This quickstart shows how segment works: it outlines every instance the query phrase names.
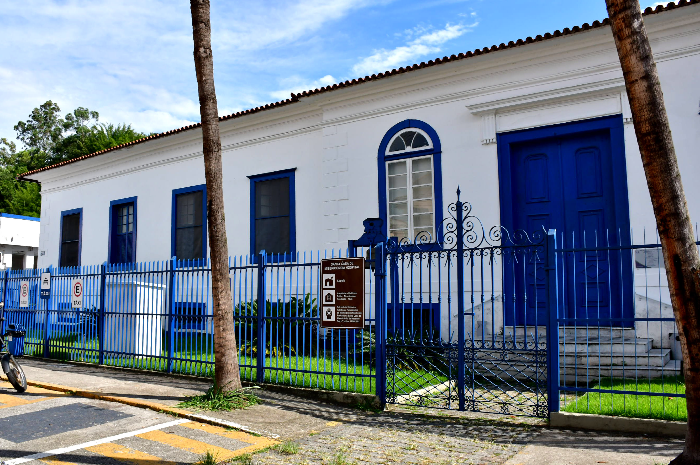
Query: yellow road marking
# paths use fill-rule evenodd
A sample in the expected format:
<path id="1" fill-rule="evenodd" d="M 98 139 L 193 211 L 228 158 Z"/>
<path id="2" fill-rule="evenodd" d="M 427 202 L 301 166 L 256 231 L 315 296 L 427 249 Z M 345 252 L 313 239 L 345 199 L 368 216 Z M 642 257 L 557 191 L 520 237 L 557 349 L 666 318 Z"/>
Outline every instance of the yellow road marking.
<path id="1" fill-rule="evenodd" d="M 233 430 L 229 430 L 225 428 L 208 424 L 195 422 L 190 422 L 179 425 L 191 429 L 200 430 L 209 433 L 251 444 L 251 446 L 236 450 L 236 455 L 241 455 L 256 451 L 263 448 L 271 446 L 280 442 L 265 437 L 252 435 L 241 431 Z"/>
<path id="2" fill-rule="evenodd" d="M 69 462 L 62 461 L 57 459 L 56 456 L 49 456 L 51 457 L 47 457 L 40 460 L 41 461 L 48 464 L 49 465 L 77 465 L 77 464 Z"/>
<path id="3" fill-rule="evenodd" d="M 337 426 L 341 424 L 342 424 L 342 422 L 336 421 L 331 421 L 326 423 L 326 426 L 332 427 Z"/>
<path id="4" fill-rule="evenodd" d="M 17 395 L 1 394 L 0 392 L 0 408 L 7 408 L 39 402 L 49 400 L 52 398 L 65 396 L 65 393 L 58 393 L 39 388 L 29 387 L 26 393 L 31 394 L 39 394 L 43 397 L 31 399 L 26 399 L 19 397 Z"/>
<path id="5" fill-rule="evenodd" d="M 178 435 L 168 433 L 158 430 L 138 435 L 138 437 L 149 440 L 159 442 L 165 444 L 200 455 L 209 452 L 216 457 L 217 462 L 226 460 L 256 450 L 267 446 L 257 445 L 253 445 L 232 451 L 227 449 L 196 440 L 183 437 Z M 188 424 L 186 422 L 183 426 Z"/>
<path id="6" fill-rule="evenodd" d="M 113 443 L 106 443 L 86 448 L 86 450 L 114 459 L 131 463 L 135 465 L 154 465 L 155 462 L 162 465 L 176 465 L 176 462 L 165 461 L 158 457 L 123 446 Z"/>

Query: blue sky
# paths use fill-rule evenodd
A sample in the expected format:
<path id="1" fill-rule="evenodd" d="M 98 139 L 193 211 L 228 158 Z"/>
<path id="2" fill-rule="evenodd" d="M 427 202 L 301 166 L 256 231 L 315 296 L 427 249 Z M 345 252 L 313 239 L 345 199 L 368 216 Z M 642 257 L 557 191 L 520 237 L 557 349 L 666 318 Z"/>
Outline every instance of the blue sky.
<path id="1" fill-rule="evenodd" d="M 606 18 L 605 0 L 273 0 L 212 0 L 212 35 L 216 88 L 221 115 L 288 98 L 289 94 L 406 65 Z M 160 132 L 199 121 L 197 88 L 192 52 L 193 48 L 189 2 L 178 0 L 119 0 L 91 1 L 6 0 L 0 12 L 0 98 L 0 137 L 15 138 L 13 125 L 27 117 L 33 108 L 50 99 L 59 104 L 64 113 L 82 105 L 100 113 L 102 122 L 126 123 L 143 132 Z M 655 5 L 656 1 L 642 0 L 642 8 Z"/>

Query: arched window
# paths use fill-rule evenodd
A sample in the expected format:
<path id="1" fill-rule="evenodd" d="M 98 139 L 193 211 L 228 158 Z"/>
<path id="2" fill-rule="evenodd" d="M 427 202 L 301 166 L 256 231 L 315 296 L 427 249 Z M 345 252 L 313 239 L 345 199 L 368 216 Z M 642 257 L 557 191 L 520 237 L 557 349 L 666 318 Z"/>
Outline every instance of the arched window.
<path id="1" fill-rule="evenodd" d="M 415 120 L 406 120 L 396 125 L 387 132 L 383 139 L 379 152 L 379 180 L 380 216 L 384 221 L 385 232 L 388 237 L 393 237 L 405 242 L 431 242 L 440 241 L 442 231 L 437 231 L 437 225 L 442 218 L 441 170 L 440 161 L 440 143 L 436 132 L 424 122 Z"/>

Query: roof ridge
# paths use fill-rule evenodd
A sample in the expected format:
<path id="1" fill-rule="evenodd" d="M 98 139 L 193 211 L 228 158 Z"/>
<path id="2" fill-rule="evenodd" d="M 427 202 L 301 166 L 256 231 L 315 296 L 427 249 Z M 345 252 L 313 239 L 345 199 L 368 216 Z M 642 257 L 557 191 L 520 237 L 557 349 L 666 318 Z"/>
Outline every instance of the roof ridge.
<path id="1" fill-rule="evenodd" d="M 497 51 L 514 48 L 525 45 L 603 27 L 609 25 L 609 17 L 600 21 L 596 20 L 591 23 L 584 23 L 580 26 L 575 26 L 537 36 L 501 44 L 443 57 L 396 69 L 388 70 L 383 73 L 369 75 L 314 89 L 307 90 L 296 94 L 292 92 L 290 98 L 219 117 L 220 122 L 298 102 L 300 98 L 307 97 L 364 83 L 412 71 L 446 63 L 470 58 Z M 133 141 L 52 165 L 27 172 L 17 176 L 18 180 L 34 181 L 34 180 L 23 179 L 27 176 L 127 147 L 200 127 L 202 122 L 152 135 Z M 657 5 L 656 8 L 648 7 L 642 12 L 643 17 L 695 4 L 700 4 L 700 0 L 680 0 L 676 2 L 670 2 L 665 5 Z"/>

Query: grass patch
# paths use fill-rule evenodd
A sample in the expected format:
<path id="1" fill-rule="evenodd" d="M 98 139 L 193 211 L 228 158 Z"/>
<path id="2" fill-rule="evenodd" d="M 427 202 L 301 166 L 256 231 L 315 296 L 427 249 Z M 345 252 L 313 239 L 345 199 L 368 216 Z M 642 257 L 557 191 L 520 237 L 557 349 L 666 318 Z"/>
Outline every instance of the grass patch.
<path id="1" fill-rule="evenodd" d="M 204 394 L 190 397 L 178 404 L 178 407 L 191 408 L 200 410 L 221 411 L 226 411 L 243 409 L 263 402 L 247 388 L 234 391 L 228 391 L 214 385 Z"/>
<path id="2" fill-rule="evenodd" d="M 210 451 L 206 451 L 206 453 L 202 455 L 202 456 L 199 461 L 195 462 L 195 464 L 193 465 L 216 465 L 217 463 L 217 458 L 215 454 L 214 454 Z"/>
<path id="3" fill-rule="evenodd" d="M 237 456 L 231 459 L 231 463 L 235 463 L 243 465 L 251 465 L 252 463 L 252 454 L 245 454 Z"/>
<path id="4" fill-rule="evenodd" d="M 663 396 L 652 396 L 640 394 L 618 394 L 590 392 L 578 397 L 565 392 L 566 403 L 561 410 L 566 412 L 594 414 L 640 418 L 687 421 L 686 398 Z M 613 378 L 603 379 L 599 384 L 593 385 L 593 389 L 646 392 L 671 394 L 685 394 L 685 384 L 682 376 L 675 376 L 641 381 L 637 383 L 633 381 Z"/>
<path id="5" fill-rule="evenodd" d="M 299 451 L 299 444 L 293 441 L 286 441 L 279 444 L 275 448 L 281 453 L 287 455 L 296 455 Z"/>

